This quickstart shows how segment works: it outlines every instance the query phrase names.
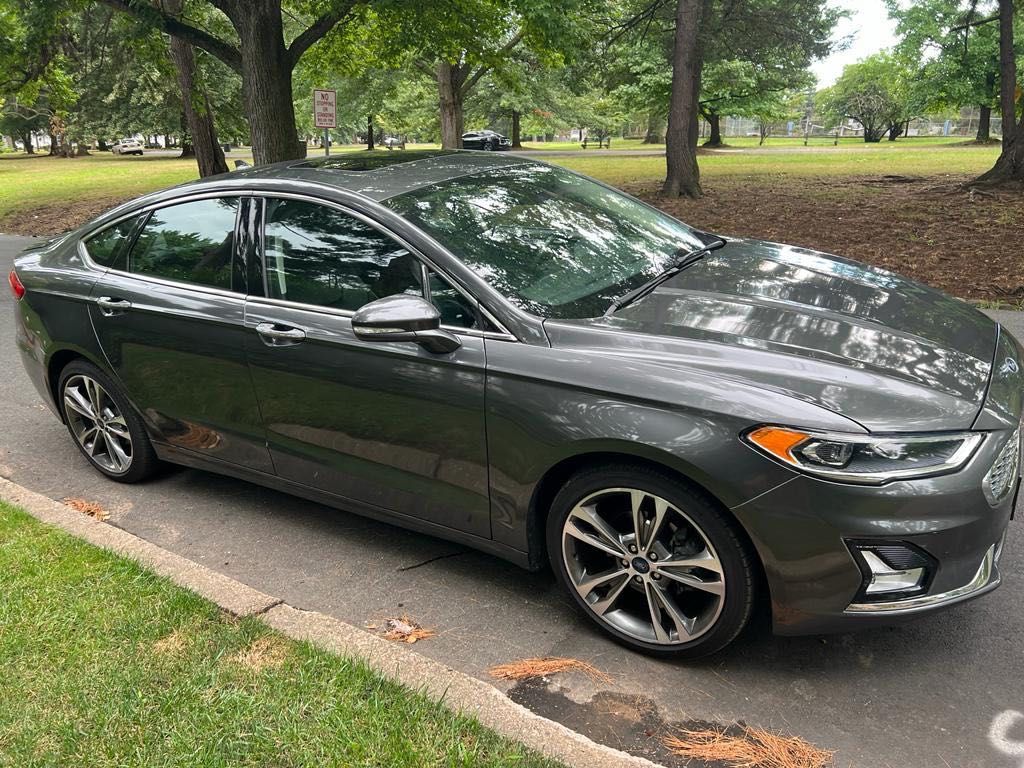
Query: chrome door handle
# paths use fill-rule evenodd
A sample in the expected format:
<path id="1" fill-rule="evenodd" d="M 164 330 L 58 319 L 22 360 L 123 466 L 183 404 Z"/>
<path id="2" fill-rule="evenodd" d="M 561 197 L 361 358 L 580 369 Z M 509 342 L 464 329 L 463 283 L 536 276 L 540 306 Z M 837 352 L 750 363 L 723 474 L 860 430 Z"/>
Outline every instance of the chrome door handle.
<path id="1" fill-rule="evenodd" d="M 130 309 L 132 305 L 130 301 L 123 299 L 105 296 L 101 296 L 96 299 L 96 303 L 104 316 L 112 316 L 123 312 Z"/>
<path id="2" fill-rule="evenodd" d="M 303 329 L 267 322 L 256 324 L 255 329 L 262 338 L 264 342 L 272 346 L 280 346 L 299 343 L 305 339 L 306 333 Z"/>

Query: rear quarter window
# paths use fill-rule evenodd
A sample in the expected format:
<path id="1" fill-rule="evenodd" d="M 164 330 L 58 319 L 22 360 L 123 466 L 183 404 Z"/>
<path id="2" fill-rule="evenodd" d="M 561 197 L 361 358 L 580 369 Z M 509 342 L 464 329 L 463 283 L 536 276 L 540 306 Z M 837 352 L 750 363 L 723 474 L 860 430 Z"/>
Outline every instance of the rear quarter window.
<path id="1" fill-rule="evenodd" d="M 85 247 L 90 259 L 96 264 L 104 267 L 125 270 L 127 263 L 127 256 L 133 237 L 142 217 L 137 216 L 126 219 L 99 232 L 87 238 L 85 242 Z"/>

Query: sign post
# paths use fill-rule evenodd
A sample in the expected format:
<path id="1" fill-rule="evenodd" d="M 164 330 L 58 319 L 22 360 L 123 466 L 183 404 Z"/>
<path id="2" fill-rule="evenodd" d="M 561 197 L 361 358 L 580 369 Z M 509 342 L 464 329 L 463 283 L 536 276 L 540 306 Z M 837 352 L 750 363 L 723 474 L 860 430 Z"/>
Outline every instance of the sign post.
<path id="1" fill-rule="evenodd" d="M 330 141 L 329 134 L 329 129 L 336 128 L 336 90 L 314 89 L 314 119 L 316 128 L 323 128 L 323 143 L 325 156 L 329 156 L 330 151 L 329 146 Z"/>

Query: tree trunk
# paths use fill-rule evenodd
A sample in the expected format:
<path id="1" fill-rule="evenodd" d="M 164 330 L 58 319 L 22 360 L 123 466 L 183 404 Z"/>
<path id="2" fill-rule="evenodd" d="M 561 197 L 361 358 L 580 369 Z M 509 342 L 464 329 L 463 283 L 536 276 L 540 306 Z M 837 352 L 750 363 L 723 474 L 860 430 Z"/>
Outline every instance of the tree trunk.
<path id="1" fill-rule="evenodd" d="M 719 147 L 723 145 L 721 130 L 721 116 L 716 110 L 708 110 L 705 115 L 707 121 L 709 125 L 709 138 L 703 143 L 707 147 Z"/>
<path id="2" fill-rule="evenodd" d="M 231 20 L 239 35 L 239 46 L 241 54 L 242 88 L 245 111 L 248 118 L 255 165 L 260 165 L 300 158 L 302 152 L 295 123 L 292 87 L 292 66 L 284 41 L 280 0 L 250 0 L 243 12 L 235 15 Z"/>
<path id="3" fill-rule="evenodd" d="M 59 154 L 60 148 L 58 144 L 58 139 L 56 135 L 51 131 L 49 131 L 48 134 L 50 141 L 49 146 L 49 150 L 48 155 L 53 156 Z"/>
<path id="4" fill-rule="evenodd" d="M 661 143 L 660 129 L 661 125 L 661 121 L 654 115 L 649 115 L 644 138 L 642 144 L 657 144 Z"/>
<path id="5" fill-rule="evenodd" d="M 701 25 L 707 0 L 677 0 L 676 21 L 672 59 L 673 71 L 666 143 L 667 173 L 662 192 L 669 196 L 686 196 L 695 198 L 702 196 L 696 152 L 699 135 L 699 100 L 703 61 L 701 38 Z"/>
<path id="6" fill-rule="evenodd" d="M 1001 92 L 1000 103 L 1002 122 L 1002 142 L 1004 151 L 1012 147 L 1017 120 L 1016 107 L 1017 68 L 1014 35 L 1014 0 L 999 0 L 1000 32 L 1000 60 Z"/>
<path id="7" fill-rule="evenodd" d="M 21 139 L 23 143 L 23 147 L 26 154 L 35 154 L 35 150 L 32 143 L 32 136 L 30 132 L 26 132 L 26 133 L 22 135 Z"/>
<path id="8" fill-rule="evenodd" d="M 109 151 L 109 146 L 104 138 L 101 137 L 97 139 L 97 147 L 98 151 L 104 152 Z"/>
<path id="9" fill-rule="evenodd" d="M 992 109 L 990 105 L 980 105 L 979 118 L 979 122 L 976 139 L 977 142 L 988 142 L 991 137 L 991 117 Z"/>
<path id="10" fill-rule="evenodd" d="M 513 108 L 511 116 L 511 147 L 514 149 L 522 149 L 521 136 L 521 113 Z"/>
<path id="11" fill-rule="evenodd" d="M 1024 115 L 1017 123 L 1016 104 L 1016 90 L 1018 86 L 1016 75 L 1016 58 L 1014 48 L 1014 0 L 1000 0 L 1000 62 L 1002 79 L 1001 84 L 1001 109 L 1003 121 L 1003 132 L 1002 151 L 993 168 L 977 179 L 978 182 L 997 184 L 1013 183 L 1024 184 Z"/>
<path id="12" fill-rule="evenodd" d="M 462 149 L 462 141 L 464 114 L 463 94 L 461 89 L 463 76 L 459 65 L 440 61 L 437 65 L 437 80 L 439 92 L 439 100 L 442 146 L 446 149 Z"/>
<path id="13" fill-rule="evenodd" d="M 179 88 L 181 92 L 184 120 L 187 125 L 201 178 L 227 172 L 228 170 L 223 151 L 218 141 L 209 99 L 204 86 L 197 80 L 194 54 L 191 44 L 177 37 L 170 36 L 168 40 L 169 52 L 175 68 Z M 165 10 L 178 16 L 183 10 L 184 0 L 164 0 Z M 183 151 L 181 157 L 187 156 Z"/>
<path id="14" fill-rule="evenodd" d="M 374 137 L 374 125 L 373 114 L 367 116 L 367 150 L 372 152 L 375 148 Z"/>
<path id="15" fill-rule="evenodd" d="M 898 123 L 889 126 L 888 131 L 888 141 L 895 142 L 902 133 L 902 124 Z"/>

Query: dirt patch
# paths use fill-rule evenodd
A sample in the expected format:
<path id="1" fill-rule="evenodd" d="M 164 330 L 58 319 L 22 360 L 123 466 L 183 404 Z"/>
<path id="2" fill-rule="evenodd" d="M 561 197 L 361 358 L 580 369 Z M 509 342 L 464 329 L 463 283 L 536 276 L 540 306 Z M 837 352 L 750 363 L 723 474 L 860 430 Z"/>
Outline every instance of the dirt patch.
<path id="1" fill-rule="evenodd" d="M 22 212 L 0 217 L 0 233 L 37 237 L 58 235 L 66 231 L 76 228 L 121 203 L 134 198 L 139 194 L 130 194 L 86 200 L 72 201 L 61 203 L 33 205 L 30 213 Z"/>
<path id="2" fill-rule="evenodd" d="M 167 657 L 176 657 L 180 656 L 188 645 L 187 633 L 183 630 L 179 628 L 174 630 L 169 634 L 153 643 L 152 648 L 153 653 L 158 656 Z"/>
<path id="3" fill-rule="evenodd" d="M 109 513 L 100 504 L 80 498 L 71 497 L 63 499 L 65 504 L 75 510 L 102 522 L 109 519 Z"/>
<path id="4" fill-rule="evenodd" d="M 289 653 L 289 647 L 285 640 L 273 635 L 258 638 L 245 648 L 231 656 L 229 660 L 235 664 L 255 672 L 259 672 L 265 669 L 279 667 L 287 660 Z"/>
<path id="5" fill-rule="evenodd" d="M 768 746 L 759 752 L 749 752 L 754 757 L 768 759 L 774 754 L 785 756 L 795 754 L 800 757 L 805 746 L 812 751 L 807 753 L 832 759 L 832 753 L 814 748 L 802 740 L 778 736 L 770 732 L 751 728 L 741 722 L 725 726 L 696 719 L 669 722 L 664 719 L 654 701 L 647 697 L 600 690 L 585 702 L 577 702 L 570 697 L 567 690 L 542 679 L 530 678 L 519 682 L 508 691 L 509 697 L 537 714 L 557 721 L 598 742 L 671 768 L 784 768 L 822 768 L 832 763 L 791 763 L 754 762 L 738 763 L 727 759 L 737 752 L 721 749 L 716 752 L 680 754 L 680 739 L 687 734 L 715 734 L 716 738 L 733 746 L 733 740 L 759 744 L 752 735 L 764 738 Z"/>
<path id="6" fill-rule="evenodd" d="M 965 192 L 959 187 L 968 177 L 875 177 L 837 182 L 819 178 L 759 177 L 717 177 L 708 180 L 705 198 L 698 200 L 662 199 L 653 185 L 638 186 L 628 190 L 696 227 L 723 234 L 751 237 L 803 246 L 855 259 L 902 274 L 966 299 L 1017 304 L 1024 300 L 1024 249 L 1020 246 L 1024 227 L 1024 195 L 1010 191 Z"/>

